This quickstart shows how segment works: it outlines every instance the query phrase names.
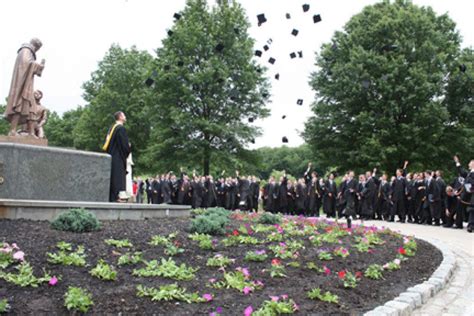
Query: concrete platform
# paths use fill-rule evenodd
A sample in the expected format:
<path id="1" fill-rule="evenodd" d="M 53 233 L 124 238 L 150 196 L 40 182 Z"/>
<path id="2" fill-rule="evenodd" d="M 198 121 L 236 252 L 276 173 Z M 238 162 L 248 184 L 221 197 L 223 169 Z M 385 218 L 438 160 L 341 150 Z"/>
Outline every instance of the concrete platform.
<path id="1" fill-rule="evenodd" d="M 52 221 L 59 214 L 73 208 L 83 208 L 95 214 L 99 220 L 142 220 L 152 218 L 175 217 L 186 217 L 190 216 L 191 206 L 159 204 L 161 205 L 143 204 L 109 203 L 97 202 L 77 202 L 55 201 L 29 200 L 0 199 L 0 219 L 19 219 L 42 220 Z"/>

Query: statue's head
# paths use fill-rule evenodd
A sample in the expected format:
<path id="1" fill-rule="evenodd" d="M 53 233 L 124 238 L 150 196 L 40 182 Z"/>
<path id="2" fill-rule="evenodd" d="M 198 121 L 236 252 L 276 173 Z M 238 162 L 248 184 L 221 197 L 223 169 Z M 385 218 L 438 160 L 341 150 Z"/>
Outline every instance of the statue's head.
<path id="1" fill-rule="evenodd" d="M 42 91 L 38 90 L 35 90 L 34 92 L 34 96 L 37 101 L 41 100 L 43 96 L 43 95 Z"/>
<path id="2" fill-rule="evenodd" d="M 30 44 L 34 47 L 36 53 L 42 46 L 42 43 L 38 38 L 34 38 L 30 40 Z"/>

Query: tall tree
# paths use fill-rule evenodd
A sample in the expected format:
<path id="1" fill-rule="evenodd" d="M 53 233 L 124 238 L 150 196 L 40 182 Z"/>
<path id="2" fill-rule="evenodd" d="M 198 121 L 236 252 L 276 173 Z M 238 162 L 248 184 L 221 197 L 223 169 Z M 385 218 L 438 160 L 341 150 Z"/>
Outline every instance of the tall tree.
<path id="1" fill-rule="evenodd" d="M 312 109 L 315 115 L 307 121 L 303 136 L 315 152 L 321 154 L 324 164 L 335 162 L 342 168 L 353 168 L 361 170 L 378 166 L 391 172 L 407 159 L 418 163 L 418 167 L 439 167 L 450 150 L 450 143 L 442 142 L 451 114 L 441 99 L 445 93 L 448 73 L 456 69 L 456 58 L 459 52 L 460 37 L 455 28 L 455 23 L 445 14 L 438 17 L 430 7 L 419 7 L 406 0 L 391 1 L 386 1 L 364 8 L 362 12 L 352 17 L 341 32 L 336 32 L 331 42 L 323 45 L 320 53 L 316 58 L 317 71 L 313 73 L 310 83 L 317 95 Z M 459 113 L 459 108 L 454 108 L 454 112 Z"/>
<path id="2" fill-rule="evenodd" d="M 47 122 L 44 127 L 46 137 L 48 140 L 49 145 L 54 146 L 63 147 L 67 147 L 74 148 L 74 136 L 73 132 L 83 112 L 82 106 L 77 108 L 66 112 L 60 117 L 55 111 L 49 113 Z"/>
<path id="3" fill-rule="evenodd" d="M 204 174 L 211 172 L 211 163 L 218 161 L 222 164 L 227 164 L 237 157 L 247 158 L 250 152 L 245 152 L 244 146 L 260 134 L 260 130 L 248 122 L 249 118 L 258 119 L 268 116 L 269 112 L 265 105 L 268 98 L 269 81 L 264 75 L 265 69 L 259 68 L 252 59 L 254 41 L 248 35 L 249 22 L 241 5 L 236 2 L 222 2 L 210 9 L 205 0 L 188 0 L 184 9 L 163 42 L 163 47 L 157 50 L 155 87 L 158 97 L 152 133 L 153 143 L 147 148 L 147 160 L 150 164 L 158 161 L 162 168 L 176 170 L 180 164 L 201 164 Z"/>
<path id="4" fill-rule="evenodd" d="M 120 110 L 126 113 L 127 119 L 127 132 L 132 144 L 136 167 L 140 170 L 147 169 L 140 158 L 142 153 L 148 144 L 151 124 L 150 115 L 154 93 L 145 84 L 145 78 L 149 77 L 153 58 L 150 54 L 144 51 L 140 51 L 133 47 L 125 50 L 118 45 L 112 45 L 103 60 L 99 62 L 98 69 L 92 73 L 91 79 L 83 84 L 84 92 L 83 97 L 87 103 L 74 130 L 74 144 L 76 148 L 95 151 L 100 150 L 105 138 L 107 131 L 113 123 L 113 114 Z"/>

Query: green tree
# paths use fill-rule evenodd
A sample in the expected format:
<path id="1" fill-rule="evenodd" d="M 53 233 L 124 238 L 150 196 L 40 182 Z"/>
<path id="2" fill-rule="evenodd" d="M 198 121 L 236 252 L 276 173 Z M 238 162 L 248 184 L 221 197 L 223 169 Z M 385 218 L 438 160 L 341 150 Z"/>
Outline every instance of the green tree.
<path id="1" fill-rule="evenodd" d="M 2 118 L 1 120 L 0 118 L 0 135 L 7 135 L 10 129 L 10 125 L 8 121 L 6 119 Z M 0 113 L 2 114 L 5 112 L 6 106 L 7 105 L 1 104 L 0 105 Z"/>
<path id="2" fill-rule="evenodd" d="M 251 159 L 251 153 L 245 151 L 244 146 L 261 133 L 259 129 L 248 122 L 249 118 L 258 119 L 268 116 L 269 112 L 265 105 L 268 98 L 269 81 L 264 75 L 265 70 L 258 67 L 252 59 L 254 42 L 248 34 L 249 23 L 242 7 L 236 2 L 224 3 L 209 9 L 205 0 L 188 0 L 179 20 L 172 27 L 167 38 L 163 40 L 163 47 L 157 50 L 155 89 L 158 97 L 152 133 L 153 142 L 147 149 L 147 162 L 163 169 L 177 169 L 179 164 L 200 165 L 205 174 L 244 159 Z"/>
<path id="3" fill-rule="evenodd" d="M 99 62 L 98 69 L 92 73 L 91 79 L 83 84 L 84 92 L 83 97 L 87 103 L 73 131 L 74 141 L 74 146 L 79 149 L 98 151 L 103 144 L 107 131 L 114 122 L 113 115 L 116 111 L 122 110 L 127 115 L 127 132 L 131 142 L 136 167 L 139 171 L 147 169 L 140 158 L 142 153 L 148 145 L 151 125 L 150 113 L 154 103 L 154 92 L 145 85 L 145 80 L 150 74 L 153 58 L 150 54 L 144 51 L 140 51 L 133 47 L 129 49 L 124 49 L 114 43 L 103 59 Z"/>
<path id="4" fill-rule="evenodd" d="M 46 137 L 48 140 L 49 145 L 53 146 L 74 148 L 74 137 L 73 132 L 83 112 L 82 106 L 77 108 L 66 112 L 60 117 L 55 111 L 49 113 L 47 122 L 44 127 Z"/>
<path id="5" fill-rule="evenodd" d="M 314 152 L 320 154 L 324 165 L 336 164 L 343 169 L 354 168 L 360 171 L 376 166 L 391 172 L 402 165 L 405 159 L 415 162 L 417 167 L 440 167 L 451 147 L 450 142 L 445 142 L 443 138 L 451 115 L 442 100 L 446 89 L 447 74 L 455 69 L 456 58 L 459 53 L 460 37 L 455 28 L 455 23 L 445 14 L 438 17 L 430 7 L 419 7 L 406 0 L 398 0 L 394 2 L 386 1 L 367 7 L 359 14 L 352 17 L 341 32 L 336 32 L 331 42 L 323 45 L 320 53 L 316 58 L 317 71 L 313 73 L 310 84 L 318 94 L 312 108 L 315 115 L 307 121 L 303 136 Z M 459 107 L 454 107 L 453 112 L 460 113 Z"/>

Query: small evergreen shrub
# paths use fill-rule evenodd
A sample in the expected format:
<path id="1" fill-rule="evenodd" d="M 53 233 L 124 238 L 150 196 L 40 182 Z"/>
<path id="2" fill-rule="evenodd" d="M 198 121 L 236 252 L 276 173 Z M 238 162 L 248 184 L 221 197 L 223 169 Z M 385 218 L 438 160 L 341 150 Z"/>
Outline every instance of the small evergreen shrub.
<path id="1" fill-rule="evenodd" d="M 192 233 L 204 234 L 213 235 L 221 235 L 225 233 L 225 227 L 229 222 L 230 212 L 222 208 L 209 208 L 206 212 L 192 220 L 190 229 Z"/>
<path id="2" fill-rule="evenodd" d="M 258 221 L 261 224 L 272 224 L 272 225 L 281 223 L 281 217 L 275 214 L 264 212 L 260 217 Z"/>
<path id="3" fill-rule="evenodd" d="M 76 232 L 78 233 L 95 231 L 100 229 L 100 223 L 94 214 L 83 209 L 73 209 L 61 214 L 53 221 L 51 225 L 53 229 L 64 231 Z"/>

